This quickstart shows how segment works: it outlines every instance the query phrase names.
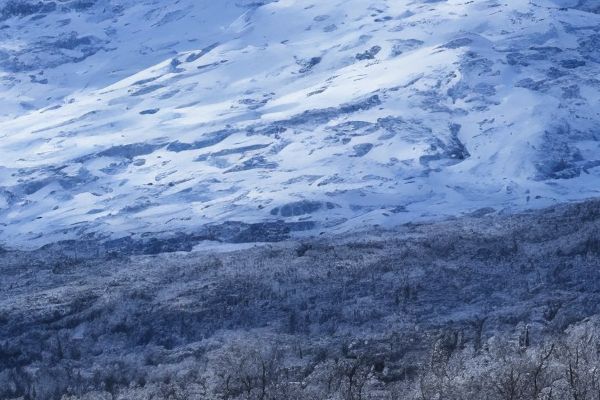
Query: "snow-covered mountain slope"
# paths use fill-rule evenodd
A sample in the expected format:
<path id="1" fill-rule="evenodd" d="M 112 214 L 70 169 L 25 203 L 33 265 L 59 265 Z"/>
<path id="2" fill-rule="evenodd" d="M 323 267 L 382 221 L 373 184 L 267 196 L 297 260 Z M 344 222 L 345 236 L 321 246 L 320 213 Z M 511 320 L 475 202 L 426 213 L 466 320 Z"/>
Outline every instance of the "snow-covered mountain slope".
<path id="1" fill-rule="evenodd" d="M 416 0 L 273 1 L 181 0 L 176 2 L 123 0 L 17 1 L 0 2 L 1 121 L 0 126 L 0 240 L 15 246 L 84 236 L 113 237 L 151 232 L 189 232 L 211 223 L 276 221 L 300 222 L 318 232 L 455 215 L 484 208 L 514 210 L 597 196 L 600 192 L 600 13 L 595 1 L 573 0 L 500 1 Z"/>

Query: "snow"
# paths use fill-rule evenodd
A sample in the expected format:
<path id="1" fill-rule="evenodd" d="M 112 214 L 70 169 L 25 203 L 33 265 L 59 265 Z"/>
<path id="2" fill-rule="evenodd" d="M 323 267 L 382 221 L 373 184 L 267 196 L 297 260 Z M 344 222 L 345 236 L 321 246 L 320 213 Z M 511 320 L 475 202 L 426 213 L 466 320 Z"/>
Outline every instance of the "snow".
<path id="1" fill-rule="evenodd" d="M 545 1 L 535 3 L 519 1 L 443 2 L 350 0 L 342 3 L 293 1 L 263 2 L 187 0 L 172 4 L 104 1 L 79 9 L 74 2 L 65 2 L 49 13 L 22 16 L 2 15 L 0 58 L 0 214 L 0 242 L 27 247 L 76 236 L 119 237 L 132 234 L 193 231 L 205 225 L 233 221 L 315 221 L 316 232 L 350 230 L 370 225 L 391 226 L 410 221 L 445 218 L 487 207 L 508 212 L 598 196 L 600 167 L 599 122 L 600 84 L 597 80 L 600 38 L 595 32 L 600 16 L 588 2 Z M 272 210 L 303 201 L 322 205 L 285 217 Z"/>

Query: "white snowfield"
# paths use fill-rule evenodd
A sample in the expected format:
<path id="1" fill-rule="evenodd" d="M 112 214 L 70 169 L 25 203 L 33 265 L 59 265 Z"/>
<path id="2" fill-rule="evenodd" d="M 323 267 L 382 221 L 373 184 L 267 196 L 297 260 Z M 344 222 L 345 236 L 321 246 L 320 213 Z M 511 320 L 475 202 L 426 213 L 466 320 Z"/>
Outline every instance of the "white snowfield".
<path id="1" fill-rule="evenodd" d="M 11 246 L 34 246 L 58 240 L 84 237 L 111 238 L 170 232 L 191 232 L 206 225 L 235 221 L 250 223 L 269 221 L 305 222 L 310 234 L 441 218 L 471 212 L 511 211 L 600 196 L 600 8 L 595 0 L 476 0 L 314 0 L 247 1 L 231 0 L 132 1 L 128 0 L 2 1 L 0 10 L 0 243 Z"/>

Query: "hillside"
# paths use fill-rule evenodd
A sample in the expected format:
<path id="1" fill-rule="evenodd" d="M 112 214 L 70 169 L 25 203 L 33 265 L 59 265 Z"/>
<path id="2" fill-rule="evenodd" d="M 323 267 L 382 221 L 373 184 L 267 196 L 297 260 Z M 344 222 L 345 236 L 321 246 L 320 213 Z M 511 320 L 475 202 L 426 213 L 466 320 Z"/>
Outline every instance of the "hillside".
<path id="1" fill-rule="evenodd" d="M 364 400 L 389 399 L 507 399 L 506 390 L 513 390 L 514 399 L 595 399 L 600 361 L 597 352 L 600 304 L 600 202 L 596 201 L 507 216 L 468 217 L 435 224 L 413 224 L 392 230 L 340 236 L 326 240 L 294 241 L 225 249 L 204 249 L 189 253 L 135 256 L 78 250 L 77 245 L 29 252 L 9 251 L 0 256 L 0 399 L 161 399 Z M 568 380 L 568 371 L 579 376 L 573 381 Z"/>
<path id="2" fill-rule="evenodd" d="M 275 2 L 184 0 L 168 4 L 158 1 L 9 1 L 0 2 L 0 86 L 5 94 L 0 101 L 0 240 L 8 247 L 33 247 L 60 240 L 136 238 L 189 234 L 230 223 L 264 224 L 289 236 L 347 231 L 368 226 L 391 226 L 410 221 L 437 220 L 486 208 L 487 212 L 512 212 L 598 196 L 600 165 L 598 134 L 599 108 L 600 15 L 594 1 L 380 1 L 310 2 L 286 0 Z M 252 240 L 272 240 L 258 229 Z"/>

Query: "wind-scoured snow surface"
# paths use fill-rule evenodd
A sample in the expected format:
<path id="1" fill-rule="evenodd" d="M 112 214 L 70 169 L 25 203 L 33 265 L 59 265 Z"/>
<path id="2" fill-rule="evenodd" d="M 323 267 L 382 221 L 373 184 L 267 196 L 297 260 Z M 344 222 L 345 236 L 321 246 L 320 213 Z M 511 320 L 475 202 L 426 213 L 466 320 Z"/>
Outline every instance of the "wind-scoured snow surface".
<path id="1" fill-rule="evenodd" d="M 252 223 L 269 221 L 302 222 L 314 232 L 352 229 L 369 225 L 391 225 L 419 219 L 440 218 L 486 208 L 485 212 L 531 208 L 600 196 L 600 7 L 592 0 L 480 1 L 391 0 L 297 1 L 183 0 L 176 2 L 119 0 L 10 1 L 0 1 L 0 240 L 10 245 L 27 246 L 80 237 L 116 238 L 128 235 L 192 232 L 202 226 L 233 221 Z"/>

